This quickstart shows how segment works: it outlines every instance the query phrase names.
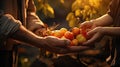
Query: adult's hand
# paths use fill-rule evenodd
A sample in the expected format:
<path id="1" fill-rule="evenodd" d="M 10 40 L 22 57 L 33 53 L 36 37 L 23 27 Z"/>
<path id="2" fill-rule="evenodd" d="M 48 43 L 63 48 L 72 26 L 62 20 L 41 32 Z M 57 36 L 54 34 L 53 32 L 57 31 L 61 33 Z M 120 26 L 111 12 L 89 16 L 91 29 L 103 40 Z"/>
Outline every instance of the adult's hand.
<path id="1" fill-rule="evenodd" d="M 43 36 L 43 32 L 47 31 L 47 25 L 45 24 L 41 21 L 42 22 L 37 22 L 31 23 L 31 26 L 30 24 L 28 29 L 37 35 L 42 36 Z"/>
<path id="2" fill-rule="evenodd" d="M 63 53 L 61 54 L 68 53 L 74 53 L 79 52 L 83 50 L 85 50 L 91 47 L 85 46 L 70 46 L 70 41 L 67 39 L 63 39 L 65 40 L 52 36 L 47 36 L 46 35 L 44 43 L 45 41 L 46 44 L 44 46 L 46 49 L 52 52 L 59 53 Z"/>
<path id="3" fill-rule="evenodd" d="M 96 27 L 95 21 L 96 22 L 95 20 L 89 20 L 91 21 L 86 21 L 80 24 L 80 27 L 83 29 L 92 29 Z"/>
<path id="4" fill-rule="evenodd" d="M 100 41 L 104 35 L 105 34 L 103 30 L 104 27 L 97 27 L 88 32 L 87 34 L 89 37 L 91 37 L 90 39 L 83 43 L 83 45 L 91 45 L 94 44 L 96 42 Z M 92 37 L 91 37 L 92 36 Z"/>

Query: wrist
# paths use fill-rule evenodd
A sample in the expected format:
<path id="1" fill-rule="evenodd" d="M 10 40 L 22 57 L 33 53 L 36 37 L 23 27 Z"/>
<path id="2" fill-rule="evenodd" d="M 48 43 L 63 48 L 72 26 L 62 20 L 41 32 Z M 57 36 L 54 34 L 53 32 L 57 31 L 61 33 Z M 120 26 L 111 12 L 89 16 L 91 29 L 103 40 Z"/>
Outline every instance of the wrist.
<path id="1" fill-rule="evenodd" d="M 103 35 L 105 35 L 109 36 L 113 35 L 113 31 L 115 31 L 111 28 L 113 27 L 101 27 L 101 31 Z"/>
<path id="2" fill-rule="evenodd" d="M 106 35 L 107 31 L 106 33 L 106 28 L 104 27 L 99 27 L 100 29 L 100 31 L 102 35 Z"/>

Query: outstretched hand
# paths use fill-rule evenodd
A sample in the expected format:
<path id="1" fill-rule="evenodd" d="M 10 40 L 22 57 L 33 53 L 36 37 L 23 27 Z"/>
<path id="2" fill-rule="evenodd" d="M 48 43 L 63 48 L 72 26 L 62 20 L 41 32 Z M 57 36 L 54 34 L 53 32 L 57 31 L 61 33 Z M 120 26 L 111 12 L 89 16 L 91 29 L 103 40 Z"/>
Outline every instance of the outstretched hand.
<path id="1" fill-rule="evenodd" d="M 91 48 L 87 46 L 70 46 L 70 41 L 67 39 L 62 39 L 52 36 L 46 36 L 45 39 L 47 43 L 43 46 L 47 46 L 45 48 L 50 51 L 53 52 L 62 54 L 66 53 L 70 53 L 79 52 L 86 49 Z"/>
<path id="2" fill-rule="evenodd" d="M 80 27 L 83 29 L 92 29 L 96 27 L 95 21 L 96 22 L 95 20 L 90 20 L 92 21 L 86 21 L 80 24 Z"/>
<path id="3" fill-rule="evenodd" d="M 102 27 L 97 27 L 87 33 L 88 37 L 91 37 L 90 39 L 83 43 L 83 45 L 91 45 L 94 44 L 96 42 L 100 41 L 104 35 L 104 33 Z M 91 37 L 92 36 L 92 37 Z"/>

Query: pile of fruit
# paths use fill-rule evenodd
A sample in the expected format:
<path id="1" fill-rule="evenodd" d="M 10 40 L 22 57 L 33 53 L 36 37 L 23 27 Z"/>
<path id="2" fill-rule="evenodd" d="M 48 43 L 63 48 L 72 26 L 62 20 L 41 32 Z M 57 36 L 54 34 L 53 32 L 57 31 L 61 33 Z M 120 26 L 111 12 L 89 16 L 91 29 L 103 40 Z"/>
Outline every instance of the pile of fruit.
<path id="1" fill-rule="evenodd" d="M 70 40 L 71 42 L 70 46 L 77 46 L 81 44 L 87 40 L 86 30 L 80 29 L 82 28 L 74 27 L 69 31 L 68 29 L 64 28 L 62 28 L 58 30 L 51 31 L 50 34 L 51 36 L 55 36 L 62 39 L 66 39 L 65 38 Z"/>

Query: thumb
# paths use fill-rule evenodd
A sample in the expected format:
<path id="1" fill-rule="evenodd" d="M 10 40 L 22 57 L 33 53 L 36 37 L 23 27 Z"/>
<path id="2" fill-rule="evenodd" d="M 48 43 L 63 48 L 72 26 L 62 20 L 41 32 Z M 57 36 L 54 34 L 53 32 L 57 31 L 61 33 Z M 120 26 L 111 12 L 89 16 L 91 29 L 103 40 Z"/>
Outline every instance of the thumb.
<path id="1" fill-rule="evenodd" d="M 96 30 L 94 28 L 92 31 L 91 29 L 88 33 L 87 31 L 87 36 L 93 36 L 96 32 Z"/>

